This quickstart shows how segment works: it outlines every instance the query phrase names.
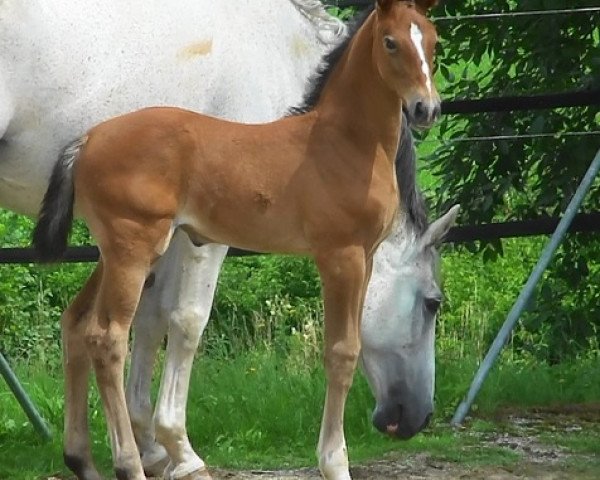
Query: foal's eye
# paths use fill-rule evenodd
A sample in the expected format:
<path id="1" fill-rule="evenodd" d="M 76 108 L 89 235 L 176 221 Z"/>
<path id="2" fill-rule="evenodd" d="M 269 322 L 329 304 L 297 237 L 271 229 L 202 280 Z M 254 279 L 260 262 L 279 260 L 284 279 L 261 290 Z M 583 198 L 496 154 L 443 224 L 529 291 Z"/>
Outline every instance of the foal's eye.
<path id="1" fill-rule="evenodd" d="M 397 46 L 396 42 L 392 36 L 388 35 L 384 37 L 384 45 L 387 51 L 391 53 L 397 51 Z"/>

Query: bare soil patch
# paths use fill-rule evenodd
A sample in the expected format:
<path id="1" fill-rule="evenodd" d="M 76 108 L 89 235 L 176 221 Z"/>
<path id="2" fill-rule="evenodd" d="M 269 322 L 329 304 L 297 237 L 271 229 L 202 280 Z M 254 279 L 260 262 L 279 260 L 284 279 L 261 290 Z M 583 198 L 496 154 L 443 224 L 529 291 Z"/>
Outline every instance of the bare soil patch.
<path id="1" fill-rule="evenodd" d="M 546 464 L 523 462 L 513 467 L 484 466 L 468 467 L 432 459 L 426 455 L 419 455 L 414 457 L 397 460 L 384 460 L 350 469 L 354 480 L 381 479 L 400 479 L 404 480 L 431 479 L 445 480 L 458 479 L 481 480 L 505 480 L 528 479 L 553 480 L 570 480 L 574 479 L 587 480 L 597 479 L 597 475 L 575 472 L 572 468 Z M 215 470 L 212 472 L 214 480 L 317 480 L 321 479 L 316 469 L 302 469 L 286 471 L 235 471 Z"/>
<path id="2" fill-rule="evenodd" d="M 471 466 L 439 459 L 426 453 L 404 456 L 400 454 L 351 468 L 353 480 L 380 479 L 404 479 L 408 480 L 427 479 L 511 480 L 520 479 L 561 480 L 597 480 L 600 476 L 599 470 L 588 471 L 577 466 L 577 460 L 590 460 L 584 455 L 576 455 L 565 448 L 539 440 L 540 435 L 554 435 L 600 428 L 600 404 L 590 405 L 571 405 L 556 407 L 535 408 L 527 411 L 510 409 L 505 409 L 496 413 L 493 418 L 499 425 L 499 432 L 473 432 L 481 441 L 475 448 L 498 447 L 517 453 L 522 460 L 510 466 L 486 465 Z M 211 470 L 215 480 L 317 480 L 321 478 L 316 468 L 268 471 L 263 470 L 235 471 L 217 469 Z"/>

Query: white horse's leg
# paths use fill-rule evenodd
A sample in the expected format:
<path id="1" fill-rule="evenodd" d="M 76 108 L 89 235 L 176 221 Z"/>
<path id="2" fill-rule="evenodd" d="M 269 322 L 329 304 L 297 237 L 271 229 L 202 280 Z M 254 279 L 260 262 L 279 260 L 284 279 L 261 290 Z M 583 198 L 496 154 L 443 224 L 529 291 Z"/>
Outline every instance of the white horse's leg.
<path id="1" fill-rule="evenodd" d="M 193 359 L 201 336 L 208 322 L 219 272 L 228 248 L 221 245 L 207 245 L 200 247 L 194 247 L 186 236 L 181 233 L 174 238 L 176 258 L 171 267 L 171 272 L 177 269 L 177 279 L 169 278 L 170 288 L 163 293 L 163 300 L 167 291 L 171 299 L 169 317 L 169 330 L 166 360 L 154 417 L 156 440 L 165 447 L 171 460 L 165 472 L 165 478 L 172 479 L 185 478 L 200 478 L 204 474 L 208 477 L 203 462 L 191 447 L 186 430 L 186 410 L 188 390 Z"/>
<path id="2" fill-rule="evenodd" d="M 134 340 L 131 365 L 127 388 L 127 401 L 133 428 L 145 471 L 148 475 L 160 476 L 169 462 L 169 455 L 163 445 L 156 440 L 150 391 L 152 376 L 158 350 L 166 334 L 170 321 L 183 315 L 188 317 L 193 330 L 199 329 L 197 334 L 199 338 L 207 322 L 219 270 L 227 248 L 219 246 L 193 247 L 184 232 L 176 232 L 166 253 L 161 257 L 147 281 L 136 315 L 134 325 Z M 212 258 L 213 247 L 219 252 L 213 269 L 211 261 L 203 262 L 206 257 Z M 165 372 L 162 383 L 171 381 L 172 377 Z M 167 362 L 174 345 L 171 339 L 171 347 L 167 352 Z M 195 348 L 189 354 L 189 363 L 193 360 Z M 184 411 L 187 392 L 183 398 L 178 397 L 178 401 L 183 400 Z M 204 295 L 207 287 L 210 291 L 208 296 Z M 197 307 L 198 302 L 205 307 Z M 208 303 L 204 304 L 205 297 Z"/>

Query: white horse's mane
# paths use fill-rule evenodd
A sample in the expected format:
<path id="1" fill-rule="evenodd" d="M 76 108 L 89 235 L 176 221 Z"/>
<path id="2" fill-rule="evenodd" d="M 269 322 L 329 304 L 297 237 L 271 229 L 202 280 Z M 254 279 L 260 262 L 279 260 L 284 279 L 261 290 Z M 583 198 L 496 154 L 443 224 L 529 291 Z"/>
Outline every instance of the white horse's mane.
<path id="1" fill-rule="evenodd" d="M 290 0 L 309 21 L 314 24 L 318 32 L 318 37 L 321 42 L 327 45 L 334 43 L 345 35 L 347 31 L 346 25 L 340 20 L 327 12 L 323 3 L 319 0 Z"/>

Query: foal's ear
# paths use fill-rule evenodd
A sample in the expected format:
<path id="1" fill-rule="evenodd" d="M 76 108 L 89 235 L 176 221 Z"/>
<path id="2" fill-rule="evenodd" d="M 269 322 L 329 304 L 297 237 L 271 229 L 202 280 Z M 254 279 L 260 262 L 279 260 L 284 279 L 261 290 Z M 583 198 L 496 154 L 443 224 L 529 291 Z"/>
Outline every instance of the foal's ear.
<path id="1" fill-rule="evenodd" d="M 415 3 L 418 9 L 424 14 L 430 9 L 437 5 L 438 1 L 439 0 L 415 0 Z"/>
<path id="2" fill-rule="evenodd" d="M 377 7 L 383 12 L 387 12 L 391 7 L 397 0 L 377 0 Z"/>

